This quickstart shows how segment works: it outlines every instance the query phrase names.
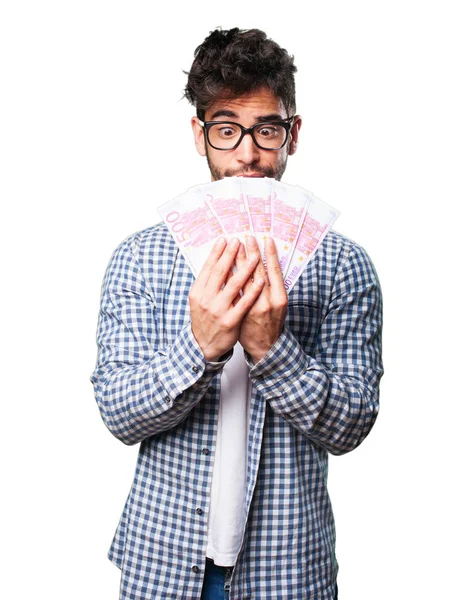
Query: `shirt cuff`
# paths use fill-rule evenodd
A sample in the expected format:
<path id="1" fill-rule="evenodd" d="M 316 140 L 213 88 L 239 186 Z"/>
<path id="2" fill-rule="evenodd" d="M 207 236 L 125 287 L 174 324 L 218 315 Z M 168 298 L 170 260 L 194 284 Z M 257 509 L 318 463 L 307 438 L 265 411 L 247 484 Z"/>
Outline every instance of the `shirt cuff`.
<path id="1" fill-rule="evenodd" d="M 257 363 L 253 363 L 249 354 L 245 352 L 245 359 L 250 369 L 249 376 L 255 388 L 268 400 L 281 396 L 291 387 L 292 383 L 306 371 L 309 359 L 289 328 L 285 325 L 277 341 L 269 351 Z"/>
<path id="2" fill-rule="evenodd" d="M 221 357 L 219 361 L 210 362 L 206 360 L 193 334 L 190 322 L 179 334 L 173 343 L 159 355 L 156 359 L 162 367 L 163 354 L 165 354 L 165 368 L 157 368 L 156 372 L 170 397 L 174 398 L 192 386 L 206 388 L 216 373 L 223 368 L 233 354 L 232 349 Z"/>

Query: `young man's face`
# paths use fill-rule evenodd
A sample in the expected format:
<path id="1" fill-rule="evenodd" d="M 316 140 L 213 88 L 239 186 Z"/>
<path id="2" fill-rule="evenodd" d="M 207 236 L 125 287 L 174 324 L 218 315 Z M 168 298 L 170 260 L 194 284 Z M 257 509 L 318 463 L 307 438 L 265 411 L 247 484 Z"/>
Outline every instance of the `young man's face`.
<path id="1" fill-rule="evenodd" d="M 230 150 L 216 150 L 207 143 L 203 129 L 197 117 L 191 119 L 195 140 L 196 148 L 201 156 L 206 156 L 213 181 L 232 176 L 244 176 L 269 177 L 280 180 L 285 170 L 288 155 L 295 153 L 299 129 L 301 125 L 301 117 L 296 116 L 294 120 L 285 145 L 280 150 L 263 150 L 257 147 L 250 135 L 245 135 L 237 148 Z M 270 88 L 262 88 L 231 100 L 225 99 L 216 101 L 205 113 L 205 121 L 234 121 L 248 128 L 264 119 L 271 121 L 285 119 L 293 115 L 287 115 L 280 100 L 276 98 Z"/>

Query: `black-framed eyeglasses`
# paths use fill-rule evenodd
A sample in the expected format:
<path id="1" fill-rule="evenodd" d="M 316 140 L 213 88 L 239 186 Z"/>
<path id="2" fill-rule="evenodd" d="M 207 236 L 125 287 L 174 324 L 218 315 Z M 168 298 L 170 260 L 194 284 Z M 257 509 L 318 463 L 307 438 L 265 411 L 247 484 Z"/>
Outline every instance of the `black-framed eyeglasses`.
<path id="1" fill-rule="evenodd" d="M 217 150 L 231 150 L 236 149 L 246 134 L 250 134 L 257 147 L 264 150 L 279 150 L 286 144 L 294 117 L 282 120 L 256 123 L 251 128 L 246 128 L 239 123 L 228 121 L 214 121 L 200 122 L 204 129 L 207 141 L 211 147 Z"/>

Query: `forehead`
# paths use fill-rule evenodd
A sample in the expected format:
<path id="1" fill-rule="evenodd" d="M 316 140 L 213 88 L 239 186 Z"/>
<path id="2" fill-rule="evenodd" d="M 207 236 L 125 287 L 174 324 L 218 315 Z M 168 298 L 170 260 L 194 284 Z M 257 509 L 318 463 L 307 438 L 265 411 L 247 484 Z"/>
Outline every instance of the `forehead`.
<path id="1" fill-rule="evenodd" d="M 206 120 L 214 120 L 226 117 L 237 119 L 250 119 L 255 121 L 267 119 L 287 118 L 286 112 L 280 99 L 276 97 L 270 89 L 266 88 L 261 88 L 258 90 L 252 91 L 233 99 L 223 98 L 218 99 L 206 110 L 205 115 Z"/>

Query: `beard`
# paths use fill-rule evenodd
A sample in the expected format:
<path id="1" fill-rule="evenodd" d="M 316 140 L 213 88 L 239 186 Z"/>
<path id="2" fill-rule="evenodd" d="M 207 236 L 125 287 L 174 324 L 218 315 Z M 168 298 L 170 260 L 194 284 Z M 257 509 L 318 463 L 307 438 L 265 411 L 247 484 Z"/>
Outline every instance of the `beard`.
<path id="1" fill-rule="evenodd" d="M 205 150 L 208 165 L 212 178 L 216 181 L 228 177 L 243 175 L 247 173 L 257 173 L 262 177 L 274 178 L 276 180 L 280 181 L 286 169 L 288 157 L 288 146 L 286 146 L 287 150 L 284 156 L 277 163 L 274 168 L 270 167 L 262 167 L 257 165 L 259 163 L 247 165 L 240 169 L 220 169 L 213 163 L 209 155 L 207 143 Z"/>

